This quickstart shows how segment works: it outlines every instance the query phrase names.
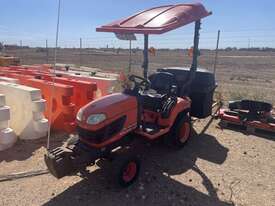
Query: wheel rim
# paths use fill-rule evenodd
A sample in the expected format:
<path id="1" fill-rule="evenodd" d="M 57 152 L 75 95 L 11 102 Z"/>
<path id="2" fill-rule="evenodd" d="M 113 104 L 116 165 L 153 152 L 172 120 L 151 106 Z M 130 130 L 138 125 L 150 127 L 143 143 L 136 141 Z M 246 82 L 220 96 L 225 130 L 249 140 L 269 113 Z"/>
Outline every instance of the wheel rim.
<path id="1" fill-rule="evenodd" d="M 125 168 L 123 172 L 123 179 L 125 182 L 129 182 L 134 179 L 134 178 L 136 175 L 137 170 L 137 166 L 135 162 L 129 162 Z"/>
<path id="2" fill-rule="evenodd" d="M 179 139 L 181 143 L 185 143 L 188 138 L 190 134 L 190 124 L 187 122 L 185 122 L 182 126 L 180 130 L 180 135 Z"/>

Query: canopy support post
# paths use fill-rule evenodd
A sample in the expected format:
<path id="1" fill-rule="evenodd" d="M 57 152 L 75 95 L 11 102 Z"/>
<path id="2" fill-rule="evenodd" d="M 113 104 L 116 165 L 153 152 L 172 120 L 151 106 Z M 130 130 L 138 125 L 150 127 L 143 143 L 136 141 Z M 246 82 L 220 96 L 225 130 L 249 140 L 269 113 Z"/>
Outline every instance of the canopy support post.
<path id="1" fill-rule="evenodd" d="M 182 97 L 183 96 L 189 95 L 190 91 L 191 84 L 195 77 L 197 69 L 198 64 L 199 48 L 199 36 L 200 36 L 199 32 L 201 24 L 201 20 L 199 20 L 195 22 L 194 40 L 193 47 L 193 55 L 192 64 L 190 70 L 188 79 L 185 84 L 182 88 L 181 93 L 180 91 Z"/>
<path id="2" fill-rule="evenodd" d="M 148 75 L 148 61 L 149 63 L 148 58 L 148 41 L 149 37 L 148 39 L 149 35 L 148 34 L 144 34 L 144 52 L 143 50 L 144 59 L 143 66 L 142 66 L 144 70 L 143 73 L 145 79 L 147 79 Z"/>
<path id="3" fill-rule="evenodd" d="M 132 59 L 132 41 L 130 38 L 129 43 L 129 68 L 128 73 L 132 72 L 131 71 Z"/>
<path id="4" fill-rule="evenodd" d="M 199 50 L 198 46 L 199 48 L 199 36 L 200 36 L 199 32 L 201 24 L 201 21 L 199 20 L 195 22 L 195 28 L 194 39 L 193 52 L 193 56 L 192 65 L 190 70 L 190 74 L 196 72 L 198 63 Z"/>

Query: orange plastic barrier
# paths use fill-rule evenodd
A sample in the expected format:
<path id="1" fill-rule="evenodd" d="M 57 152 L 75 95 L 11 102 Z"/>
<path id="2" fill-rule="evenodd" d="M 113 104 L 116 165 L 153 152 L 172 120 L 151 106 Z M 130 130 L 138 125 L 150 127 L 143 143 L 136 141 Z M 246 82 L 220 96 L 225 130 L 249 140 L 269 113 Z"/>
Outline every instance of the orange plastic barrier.
<path id="1" fill-rule="evenodd" d="M 112 93 L 116 83 L 116 80 L 111 78 L 99 77 L 88 76 L 82 75 L 78 75 L 72 72 L 68 72 L 68 73 L 64 71 L 63 72 L 59 71 L 57 75 L 61 77 L 83 81 L 93 83 L 97 85 L 97 89 L 96 94 L 94 98 L 98 98 L 102 96 L 105 96 L 111 93 Z M 50 66 L 46 65 L 35 65 L 33 66 L 13 66 L 0 68 L 0 72 L 5 72 L 5 73 L 9 72 L 21 74 L 26 75 L 33 75 L 31 76 L 43 75 L 43 77 L 48 76 L 48 78 L 52 77 L 54 75 Z"/>
<path id="2" fill-rule="evenodd" d="M 49 81 L 53 81 L 53 77 L 54 78 L 54 82 L 63 84 L 73 86 L 73 95 L 71 99 L 73 104 L 75 104 L 75 115 L 81 107 L 82 107 L 91 101 L 95 99 L 95 94 L 97 89 L 97 85 L 94 83 L 89 81 L 77 80 L 72 78 L 60 77 L 54 77 L 50 74 L 44 74 L 36 72 L 29 72 L 27 71 L 20 74 L 16 73 L 13 72 L 15 71 L 7 71 L 4 75 L 0 73 L 0 75 L 2 75 L 11 78 L 16 79 L 20 82 L 19 83 L 27 85 L 27 81 L 28 79 L 39 78 Z M 21 74 L 23 73 L 31 74 L 29 75 Z"/>
<path id="3" fill-rule="evenodd" d="M 63 84 L 73 86 L 73 95 L 71 99 L 73 101 L 71 102 L 75 104 L 75 117 L 79 109 L 90 102 L 95 99 L 95 93 L 97 89 L 97 85 L 95 83 L 86 81 L 63 77 L 54 77 L 54 78 L 51 75 L 46 75 L 40 74 L 35 77 L 39 77 L 39 76 L 43 79 L 49 81 L 53 81 L 53 79 L 54 79 L 54 82 Z"/>
<path id="4" fill-rule="evenodd" d="M 3 67 L 1 68 L 0 66 L 0 71 L 5 72 L 3 71 L 8 72 L 14 72 L 27 75 L 34 75 L 39 72 L 39 73 L 48 74 L 48 72 L 43 70 L 39 71 L 41 70 L 33 69 L 28 67 L 16 66 L 12 66 L 8 67 L 3 68 Z"/>
<path id="5" fill-rule="evenodd" d="M 53 83 L 45 80 L 31 79 L 27 79 L 26 85 L 36 88 L 38 88 L 41 90 L 43 99 L 47 100 L 45 115 L 50 120 L 50 112 L 49 105 L 50 107 L 51 94 L 52 96 L 52 105 L 51 123 L 54 130 L 70 132 L 73 132 L 75 128 L 75 105 L 71 102 L 71 98 L 73 94 L 73 87 L 67 85 L 56 83 L 53 86 Z"/>
<path id="6" fill-rule="evenodd" d="M 20 72 L 16 70 L 12 70 L 11 68 L 7 67 L 0 67 L 0 72 L 4 74 L 7 73 L 20 73 Z"/>
<path id="7" fill-rule="evenodd" d="M 47 101 L 45 115 L 50 121 L 51 118 L 52 129 L 59 131 L 64 131 L 69 133 L 74 131 L 75 127 L 75 105 L 71 102 L 71 98 L 73 94 L 73 87 L 67 85 L 56 83 L 53 86 L 53 83 L 48 81 L 35 79 L 27 79 L 25 85 L 40 89 L 42 93 L 42 97 Z M 52 94 L 52 100 L 51 108 L 52 113 L 50 118 L 50 108 L 49 110 L 50 104 L 51 96 Z"/>
<path id="8" fill-rule="evenodd" d="M 7 67 L 0 67 L 0 72 L 5 72 L 3 73 L 10 72 L 21 74 L 28 75 L 33 75 L 33 76 L 37 74 L 37 73 L 46 74 L 50 74 L 50 73 L 49 69 L 45 69 L 42 67 L 35 67 L 27 66 L 29 67 L 17 66 L 11 66 Z"/>
<path id="9" fill-rule="evenodd" d="M 64 77 L 78 80 L 91 82 L 96 84 L 97 85 L 97 89 L 95 98 L 99 98 L 100 97 L 105 96 L 112 93 L 113 87 L 115 86 L 114 83 L 115 81 L 104 78 L 98 77 L 89 77 L 78 75 L 73 75 L 65 74 L 61 73 L 63 74 L 58 74 Z"/>
<path id="10" fill-rule="evenodd" d="M 51 124 L 52 128 L 56 131 L 64 131 L 70 133 L 75 130 L 75 122 L 76 112 L 75 104 L 73 104 L 71 98 L 73 97 L 73 93 L 74 87 L 72 86 L 62 84 L 58 83 L 53 83 L 49 81 L 37 79 L 30 75 L 16 74 L 6 72 L 5 76 L 13 78 L 18 80 L 20 84 L 40 89 L 42 94 L 42 98 L 46 100 L 46 107 L 45 114 L 46 118 L 51 119 Z M 50 116 L 50 107 L 52 108 L 51 118 Z M 50 104 L 51 96 L 52 94 L 52 104 Z"/>
<path id="11" fill-rule="evenodd" d="M 0 75 L 3 76 L 11 78 L 16 79 L 18 80 L 20 84 L 27 85 L 28 79 L 33 79 L 33 76 L 29 75 L 25 75 L 13 72 L 8 72 L 10 71 L 6 72 L 3 74 L 2 72 Z"/>

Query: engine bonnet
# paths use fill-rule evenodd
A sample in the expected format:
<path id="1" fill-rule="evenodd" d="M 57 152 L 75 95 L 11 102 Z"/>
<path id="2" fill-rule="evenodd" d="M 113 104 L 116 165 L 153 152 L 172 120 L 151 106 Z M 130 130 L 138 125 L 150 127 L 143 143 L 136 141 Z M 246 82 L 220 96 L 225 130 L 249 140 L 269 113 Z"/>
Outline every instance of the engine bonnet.
<path id="1" fill-rule="evenodd" d="M 83 120 L 87 119 L 91 114 L 98 114 L 102 113 L 106 115 L 108 119 L 109 118 L 112 118 L 119 115 L 124 112 L 132 109 L 137 108 L 137 101 L 135 97 L 131 96 L 121 93 L 116 93 L 104 97 L 97 100 L 93 101 L 82 108 L 83 112 Z"/>

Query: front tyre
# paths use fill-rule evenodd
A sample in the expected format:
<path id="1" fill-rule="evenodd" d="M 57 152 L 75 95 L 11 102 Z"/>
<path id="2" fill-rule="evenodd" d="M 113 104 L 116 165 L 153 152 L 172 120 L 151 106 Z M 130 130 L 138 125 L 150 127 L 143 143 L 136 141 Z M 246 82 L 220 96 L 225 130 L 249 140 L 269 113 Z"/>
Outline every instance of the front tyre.
<path id="1" fill-rule="evenodd" d="M 127 187 L 134 183 L 137 179 L 139 175 L 140 167 L 140 161 L 135 155 L 127 157 L 128 156 L 122 157 L 118 157 L 118 158 L 114 160 L 113 164 L 115 168 L 114 169 L 115 173 L 115 177 L 117 181 L 118 184 L 122 187 Z"/>

